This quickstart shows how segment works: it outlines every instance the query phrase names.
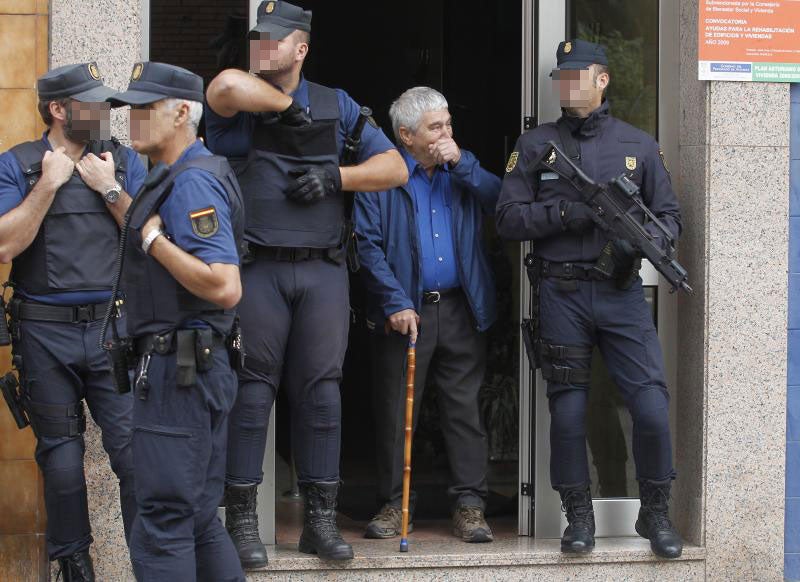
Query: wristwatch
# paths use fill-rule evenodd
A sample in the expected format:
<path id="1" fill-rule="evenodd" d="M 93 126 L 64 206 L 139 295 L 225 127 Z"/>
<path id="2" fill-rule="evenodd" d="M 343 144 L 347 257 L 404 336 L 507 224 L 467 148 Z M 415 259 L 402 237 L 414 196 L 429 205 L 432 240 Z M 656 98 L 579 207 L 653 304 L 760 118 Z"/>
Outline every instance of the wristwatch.
<path id="1" fill-rule="evenodd" d="M 122 190 L 122 186 L 117 182 L 115 182 L 114 185 L 109 188 L 103 193 L 101 194 L 105 202 L 109 204 L 113 204 L 117 202 L 121 195 Z"/>
<path id="2" fill-rule="evenodd" d="M 149 254 L 149 250 L 153 242 L 160 236 L 165 235 L 165 231 L 159 227 L 151 230 L 143 241 L 141 247 L 145 254 Z"/>

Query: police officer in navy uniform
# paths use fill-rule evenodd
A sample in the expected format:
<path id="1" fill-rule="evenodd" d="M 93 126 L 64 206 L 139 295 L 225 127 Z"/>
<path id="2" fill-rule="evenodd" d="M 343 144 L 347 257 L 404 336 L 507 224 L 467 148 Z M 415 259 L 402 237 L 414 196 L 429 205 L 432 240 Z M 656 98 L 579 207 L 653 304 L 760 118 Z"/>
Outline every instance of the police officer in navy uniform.
<path id="1" fill-rule="evenodd" d="M 671 485 L 674 475 L 668 416 L 669 402 L 659 341 L 638 273 L 639 258 L 626 240 L 610 240 L 596 222 L 594 212 L 567 181 L 553 173 L 540 171 L 532 166 L 551 140 L 560 144 L 589 177 L 602 184 L 624 173 L 640 187 L 643 201 L 677 239 L 682 229 L 679 207 L 657 143 L 651 136 L 611 116 L 604 94 L 610 79 L 604 47 L 580 40 L 560 43 L 557 54 L 558 67 L 553 73 L 564 113 L 556 123 L 546 123 L 521 136 L 509 161 L 497 209 L 497 224 L 500 235 L 506 239 L 533 241 L 533 268 L 539 275 L 540 358 L 547 389 L 551 419 L 551 484 L 560 494 L 569 524 L 561 540 L 562 552 L 585 553 L 593 549 L 595 528 L 586 451 L 586 417 L 592 349 L 597 344 L 633 418 L 633 451 L 642 504 L 635 530 L 650 541 L 653 552 L 662 557 L 680 557 L 683 542 L 667 516 Z M 613 260 L 613 269 L 595 269 L 604 248 Z M 652 224 L 644 227 L 655 236 L 661 234 Z"/>
<path id="2" fill-rule="evenodd" d="M 243 229 L 242 202 L 235 176 L 226 159 L 213 156 L 195 136 L 202 115 L 203 81 L 199 76 L 176 66 L 147 62 L 135 64 L 128 90 L 111 98 L 116 103 L 130 104 L 131 141 L 136 152 L 147 155 L 154 166 L 129 213 L 129 230 L 122 272 L 129 322 L 128 329 L 137 359 L 134 387 L 133 447 L 138 513 L 130 543 L 135 576 L 141 581 L 245 581 L 233 544 L 216 514 L 223 495 L 228 418 L 238 387 L 227 347 L 241 293 L 239 245 Z"/>
<path id="3" fill-rule="evenodd" d="M 339 475 L 341 406 L 339 388 L 349 328 L 348 279 L 344 258 L 349 233 L 345 219 L 345 192 L 385 190 L 407 182 L 407 166 L 388 138 L 370 122 L 364 126 L 357 166 L 340 167 L 346 137 L 354 133 L 360 107 L 344 92 L 309 82 L 300 74 L 310 43 L 311 13 L 284 1 L 265 1 L 258 6 L 256 27 L 249 33 L 251 74 L 232 69 L 224 71 L 209 85 L 207 127 L 210 150 L 231 157 L 246 158 L 238 172 L 246 207 L 246 235 L 252 260 L 242 271 L 244 294 L 240 309 L 246 356 L 244 369 L 239 376 L 239 395 L 232 415 L 227 464 L 226 522 L 245 568 L 265 566 L 268 558 L 257 533 L 256 488 L 261 481 L 269 413 L 280 384 L 287 391 L 290 404 L 293 456 L 305 505 L 305 520 L 298 550 L 328 559 L 351 559 L 353 549 L 341 538 L 335 522 Z"/>
<path id="4" fill-rule="evenodd" d="M 95 580 L 88 549 L 92 542 L 83 465 L 85 421 L 83 399 L 102 432 L 102 442 L 119 481 L 122 516 L 127 539 L 136 511 L 130 437 L 132 397 L 116 395 L 106 354 L 98 347 L 100 323 L 109 296 L 120 222 L 131 200 L 127 192 L 137 191 L 147 173 L 135 152 L 110 137 L 110 106 L 104 100 L 115 91 L 104 86 L 96 63 L 83 63 L 56 68 L 38 79 L 39 113 L 48 128 L 40 140 L 19 144 L 0 157 L 0 262 L 12 262 L 11 281 L 16 293 L 11 303 L 14 363 L 20 375 L 22 403 L 37 438 L 36 459 L 42 471 L 47 519 L 47 550 L 51 560 L 59 560 L 64 580 Z"/>

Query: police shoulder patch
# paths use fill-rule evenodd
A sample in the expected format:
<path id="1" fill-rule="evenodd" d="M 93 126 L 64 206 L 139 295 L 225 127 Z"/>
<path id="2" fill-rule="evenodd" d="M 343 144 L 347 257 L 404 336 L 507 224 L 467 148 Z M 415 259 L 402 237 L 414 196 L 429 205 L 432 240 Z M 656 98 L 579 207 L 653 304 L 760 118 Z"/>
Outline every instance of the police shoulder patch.
<path id="1" fill-rule="evenodd" d="M 506 173 L 512 172 L 516 167 L 519 156 L 519 152 L 513 152 L 510 156 L 506 168 Z"/>
<path id="2" fill-rule="evenodd" d="M 214 206 L 202 209 L 196 210 L 189 213 L 193 231 L 196 235 L 202 238 L 209 238 L 218 232 L 219 228 L 219 223 Z"/>

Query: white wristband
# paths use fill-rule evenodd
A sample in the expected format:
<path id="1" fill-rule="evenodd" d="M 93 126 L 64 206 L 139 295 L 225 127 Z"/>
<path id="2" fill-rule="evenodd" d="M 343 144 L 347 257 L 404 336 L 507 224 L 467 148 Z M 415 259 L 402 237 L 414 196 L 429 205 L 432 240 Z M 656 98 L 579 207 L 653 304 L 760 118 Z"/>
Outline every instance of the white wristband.
<path id="1" fill-rule="evenodd" d="M 156 238 L 165 234 L 165 233 L 161 228 L 157 228 L 152 230 L 142 242 L 142 249 L 145 254 L 149 254 L 149 249 Z"/>

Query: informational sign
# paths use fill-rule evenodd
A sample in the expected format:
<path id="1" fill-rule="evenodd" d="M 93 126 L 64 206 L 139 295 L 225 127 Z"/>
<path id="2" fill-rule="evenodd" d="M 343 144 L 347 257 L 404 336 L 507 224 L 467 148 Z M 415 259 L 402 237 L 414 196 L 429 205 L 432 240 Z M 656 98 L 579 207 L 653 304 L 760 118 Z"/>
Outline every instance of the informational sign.
<path id="1" fill-rule="evenodd" d="M 699 0 L 699 80 L 775 82 L 800 82 L 800 0 Z"/>

